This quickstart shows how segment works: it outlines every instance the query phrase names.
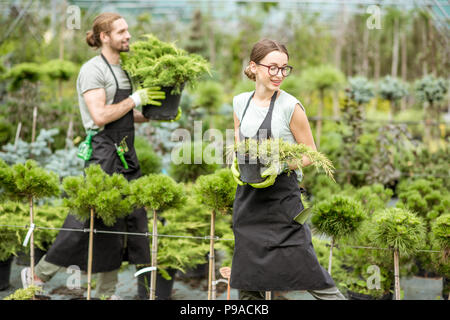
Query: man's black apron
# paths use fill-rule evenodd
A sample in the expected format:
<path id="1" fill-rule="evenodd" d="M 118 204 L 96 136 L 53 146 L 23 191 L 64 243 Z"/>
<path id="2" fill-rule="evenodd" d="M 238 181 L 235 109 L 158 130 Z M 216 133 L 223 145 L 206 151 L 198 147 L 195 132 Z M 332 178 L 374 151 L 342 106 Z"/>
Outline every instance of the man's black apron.
<path id="1" fill-rule="evenodd" d="M 231 271 L 231 279 L 230 286 L 237 289 L 252 291 L 262 291 L 317 290 L 336 286 L 328 273 L 318 262 L 311 240 L 311 233 L 307 224 L 301 225 L 292 219 L 304 208 L 301 199 L 301 192 L 298 185 L 296 173 L 292 170 L 289 175 L 285 173 L 279 174 L 273 185 L 266 188 L 255 188 L 249 185 L 237 186 L 233 209 L 233 230 L 235 238 L 235 245 Z M 262 133 L 267 132 L 266 137 L 272 137 L 271 128 L 272 115 L 277 93 L 276 91 L 272 97 L 268 112 L 256 135 L 256 139 L 261 139 Z M 247 109 L 254 94 L 254 92 L 248 101 L 239 125 L 241 125 Z M 239 126 L 239 133 L 241 141 L 248 138 L 243 135 Z"/>
<path id="2" fill-rule="evenodd" d="M 129 181 L 141 177 L 141 171 L 134 147 L 134 121 L 133 110 L 130 110 L 126 115 L 115 121 L 105 125 L 104 129 L 92 137 L 92 146 L 93 150 L 91 159 L 85 163 L 85 167 L 94 164 L 99 164 L 104 171 L 109 174 L 118 173 L 123 174 Z M 94 233 L 93 246 L 93 262 L 92 273 L 117 270 L 121 265 L 122 261 L 127 260 L 132 264 L 150 264 L 149 238 L 145 236 L 129 236 L 113 234 Z M 47 253 L 46 260 L 51 263 L 65 267 L 76 264 L 83 271 L 87 270 L 89 232 L 78 232 L 60 231 L 55 241 Z M 105 226 L 102 220 L 94 217 L 94 229 L 99 230 L 148 233 L 148 221 L 146 212 L 144 208 L 135 210 L 125 218 L 118 219 L 112 227 Z M 103 55 L 101 56 L 114 76 L 117 88 L 114 97 L 113 104 L 117 104 L 130 96 L 132 89 L 120 89 L 117 79 L 110 65 Z M 63 228 L 89 229 L 89 221 L 82 222 L 73 215 L 69 214 L 64 223 Z M 116 151 L 115 142 L 118 146 L 125 137 L 129 151 L 124 154 L 129 168 L 125 169 Z"/>

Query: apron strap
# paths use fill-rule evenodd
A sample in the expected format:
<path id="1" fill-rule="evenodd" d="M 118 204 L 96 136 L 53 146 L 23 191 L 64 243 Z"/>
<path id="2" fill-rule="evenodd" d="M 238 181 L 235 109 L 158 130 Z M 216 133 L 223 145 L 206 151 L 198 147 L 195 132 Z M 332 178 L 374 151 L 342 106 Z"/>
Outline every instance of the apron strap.
<path id="1" fill-rule="evenodd" d="M 251 101 L 251 100 L 255 94 L 255 90 L 251 95 L 248 100 L 242 116 L 239 124 L 239 127 L 241 127 L 241 125 L 247 110 Z"/>
<path id="2" fill-rule="evenodd" d="M 114 78 L 116 84 L 116 88 L 119 89 L 119 87 L 117 79 L 112 69 L 112 68 L 107 60 L 101 52 L 101 56 L 109 68 Z"/>

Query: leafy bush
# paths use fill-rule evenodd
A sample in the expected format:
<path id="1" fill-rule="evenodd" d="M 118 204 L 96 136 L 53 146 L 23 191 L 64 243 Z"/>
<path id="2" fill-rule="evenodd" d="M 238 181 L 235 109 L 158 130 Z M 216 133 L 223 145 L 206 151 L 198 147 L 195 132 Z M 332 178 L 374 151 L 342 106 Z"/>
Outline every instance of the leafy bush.
<path id="1" fill-rule="evenodd" d="M 63 187 L 68 197 L 63 199 L 64 206 L 70 209 L 73 214 L 77 215 L 80 219 L 85 221 L 90 219 L 91 208 L 96 216 L 102 219 L 105 225 L 111 226 L 115 223 L 117 218 L 122 218 L 132 212 L 134 202 L 132 201 L 131 192 L 128 182 L 124 176 L 116 173 L 109 175 L 104 172 L 99 165 L 92 165 L 85 169 L 85 176 L 66 177 L 63 181 Z"/>
<path id="2" fill-rule="evenodd" d="M 354 101 L 359 105 L 369 102 L 374 96 L 373 87 L 372 83 L 368 81 L 366 77 L 353 77 L 348 80 L 349 84 L 345 91 L 348 97 Z"/>
<path id="3" fill-rule="evenodd" d="M 425 226 L 423 220 L 407 209 L 389 208 L 375 213 L 373 217 L 372 229 L 371 229 L 369 237 L 377 246 L 385 248 L 397 249 L 401 255 L 409 255 L 415 252 L 421 248 L 425 239 Z"/>
<path id="4" fill-rule="evenodd" d="M 176 163 L 172 161 L 169 168 L 169 173 L 176 181 L 183 182 L 194 182 L 199 176 L 212 173 L 219 168 L 218 164 L 213 162 L 214 158 L 212 159 L 206 158 L 210 156 L 214 157 L 215 153 L 206 155 L 205 150 L 207 146 L 204 142 L 192 142 L 188 141 L 183 143 L 178 150 L 172 151 L 183 161 L 180 163 Z"/>
<path id="5" fill-rule="evenodd" d="M 194 187 L 194 192 L 196 195 L 199 202 L 205 205 L 209 208 L 218 212 L 227 213 L 231 212 L 233 205 L 236 188 L 236 183 L 234 180 L 230 169 L 218 169 L 215 173 L 201 176 L 198 178 Z"/>
<path id="6" fill-rule="evenodd" d="M 0 234 L 0 261 L 6 261 L 11 255 L 15 255 L 23 249 L 22 243 L 27 231 L 25 228 L 9 227 L 2 226 Z M 19 226 L 24 226 L 29 224 L 29 220 L 26 216 L 27 211 L 24 211 L 24 205 L 16 202 L 8 202 L 10 201 L 0 204 L 0 225 Z"/>
<path id="7" fill-rule="evenodd" d="M 186 200 L 183 190 L 182 185 L 176 183 L 173 179 L 166 175 L 162 174 L 148 174 L 150 175 L 143 176 L 138 179 L 134 180 L 130 183 L 131 188 L 131 192 L 133 195 L 133 202 L 138 207 L 144 207 L 148 210 L 156 210 L 162 212 L 170 208 L 177 208 L 184 204 Z"/>
<path id="8" fill-rule="evenodd" d="M 366 216 L 361 204 L 352 198 L 340 195 L 333 195 L 331 199 L 322 201 L 316 204 L 313 210 L 311 221 L 314 227 L 320 232 L 332 237 L 336 240 L 343 237 L 348 237 L 357 231 Z"/>
<path id="9" fill-rule="evenodd" d="M 36 294 L 42 291 L 42 288 L 38 286 L 32 285 L 24 289 L 18 289 L 12 294 L 4 298 L 3 300 L 32 300 Z"/>
<path id="10" fill-rule="evenodd" d="M 136 136 L 135 141 L 135 146 L 137 157 L 138 158 L 142 175 L 146 175 L 154 173 L 160 173 L 162 168 L 162 163 L 160 158 L 155 152 L 152 147 L 144 137 L 140 136 Z"/>

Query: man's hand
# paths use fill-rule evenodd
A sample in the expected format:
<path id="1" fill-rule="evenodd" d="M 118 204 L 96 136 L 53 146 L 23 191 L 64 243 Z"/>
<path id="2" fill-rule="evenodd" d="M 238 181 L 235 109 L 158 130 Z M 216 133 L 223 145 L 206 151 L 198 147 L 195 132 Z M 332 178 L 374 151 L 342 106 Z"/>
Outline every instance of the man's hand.
<path id="1" fill-rule="evenodd" d="M 149 87 L 151 88 L 146 88 L 140 89 L 133 93 L 130 97 L 134 102 L 135 103 L 135 107 L 138 107 L 142 105 L 149 105 L 161 106 L 161 102 L 160 101 L 156 101 L 156 99 L 160 100 L 164 100 L 165 98 L 165 92 L 161 91 L 160 92 L 160 87 Z"/>

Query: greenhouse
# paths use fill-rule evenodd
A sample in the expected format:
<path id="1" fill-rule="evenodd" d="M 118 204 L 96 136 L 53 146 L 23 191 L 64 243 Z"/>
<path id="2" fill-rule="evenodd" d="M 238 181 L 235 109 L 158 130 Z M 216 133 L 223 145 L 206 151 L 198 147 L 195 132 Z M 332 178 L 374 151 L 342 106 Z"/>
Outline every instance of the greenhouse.
<path id="1" fill-rule="evenodd" d="M 0 300 L 286 300 L 448 300 L 450 295 L 450 59 L 450 5 L 448 1 L 290 0 L 175 0 L 155 1 L 133 0 L 94 1 L 88 0 L 1 0 L 0 6 Z M 215 311 L 184 303 L 178 315 L 213 315 Z M 248 309 L 236 308 L 227 311 L 264 315 L 265 308 Z"/>

